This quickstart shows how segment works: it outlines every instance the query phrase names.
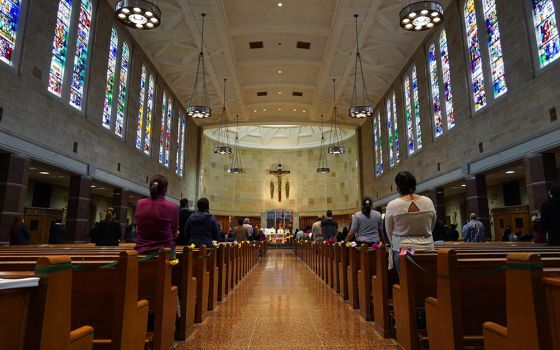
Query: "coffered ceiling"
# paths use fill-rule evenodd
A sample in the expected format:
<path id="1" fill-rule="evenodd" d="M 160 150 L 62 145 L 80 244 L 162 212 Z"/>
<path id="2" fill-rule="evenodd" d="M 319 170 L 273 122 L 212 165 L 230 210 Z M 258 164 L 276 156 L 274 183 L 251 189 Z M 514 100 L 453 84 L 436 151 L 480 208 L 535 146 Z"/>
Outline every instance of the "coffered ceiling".
<path id="1" fill-rule="evenodd" d="M 318 124 L 322 113 L 329 119 L 333 109 L 332 78 L 337 81 L 336 102 L 341 122 L 348 125 L 358 125 L 362 122 L 345 116 L 352 92 L 355 45 L 353 14 L 359 14 L 358 27 L 360 45 L 370 100 L 376 104 L 427 34 L 402 31 L 398 23 L 398 14 L 404 2 L 400 0 L 159 0 L 162 16 L 162 25 L 154 31 L 130 30 L 176 95 L 186 104 L 193 88 L 201 35 L 201 13 L 206 13 L 205 41 L 209 92 L 214 115 L 210 119 L 195 122 L 202 126 L 219 124 L 221 111 L 223 80 L 227 79 L 228 90 L 227 95 L 228 117 L 232 123 L 238 113 L 242 124 Z"/>

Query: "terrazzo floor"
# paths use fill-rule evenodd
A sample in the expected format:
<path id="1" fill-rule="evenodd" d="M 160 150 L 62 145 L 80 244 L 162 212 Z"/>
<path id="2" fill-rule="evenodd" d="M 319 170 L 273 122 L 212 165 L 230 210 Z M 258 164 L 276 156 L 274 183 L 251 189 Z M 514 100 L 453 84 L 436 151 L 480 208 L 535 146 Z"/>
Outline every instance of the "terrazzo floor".
<path id="1" fill-rule="evenodd" d="M 263 261 L 255 266 L 241 282 L 209 316 L 202 323 L 195 326 L 195 330 L 187 340 L 178 344 L 176 350 L 197 349 L 363 349 L 397 349 L 394 340 L 381 338 L 373 329 L 372 323 L 364 321 L 349 305 L 341 300 L 333 290 L 329 288 L 301 261 L 290 250 L 274 250 L 269 252 Z"/>

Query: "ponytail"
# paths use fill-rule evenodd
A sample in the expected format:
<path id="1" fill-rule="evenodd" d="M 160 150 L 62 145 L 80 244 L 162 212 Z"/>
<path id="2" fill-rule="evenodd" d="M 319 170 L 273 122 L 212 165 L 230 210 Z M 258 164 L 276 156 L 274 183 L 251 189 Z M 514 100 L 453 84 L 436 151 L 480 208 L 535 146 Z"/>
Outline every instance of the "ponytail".
<path id="1" fill-rule="evenodd" d="M 167 178 L 165 176 L 161 175 L 154 175 L 150 181 L 150 185 L 149 189 L 150 193 L 150 197 L 154 200 L 158 197 L 165 194 L 167 192 L 168 182 Z"/>
<path id="2" fill-rule="evenodd" d="M 361 211 L 365 216 L 369 218 L 370 216 L 371 211 L 372 207 L 372 199 L 368 197 L 364 197 L 362 201 L 362 207 Z"/>

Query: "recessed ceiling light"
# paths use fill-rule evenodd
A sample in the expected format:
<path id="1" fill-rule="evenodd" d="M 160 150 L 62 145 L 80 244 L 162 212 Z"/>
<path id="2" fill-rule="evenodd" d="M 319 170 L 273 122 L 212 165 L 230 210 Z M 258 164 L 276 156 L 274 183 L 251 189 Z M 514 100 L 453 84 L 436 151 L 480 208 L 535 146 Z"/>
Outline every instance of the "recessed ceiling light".
<path id="1" fill-rule="evenodd" d="M 283 93 L 280 91 L 278 91 L 278 94 L 281 95 Z"/>
<path id="2" fill-rule="evenodd" d="M 279 108 L 278 107 L 278 111 L 281 111 L 283 109 Z"/>
<path id="3" fill-rule="evenodd" d="M 283 5 L 283 3 L 282 2 L 278 2 L 277 5 L 278 7 L 282 7 Z"/>
<path id="4" fill-rule="evenodd" d="M 96 188 L 96 186 L 94 185 L 89 186 L 92 188 Z"/>
<path id="5" fill-rule="evenodd" d="M 294 112 L 298 111 L 296 110 L 298 109 L 293 109 Z"/>
<path id="6" fill-rule="evenodd" d="M 302 110 L 303 113 L 307 112 L 305 111 L 307 110 Z"/>
<path id="7" fill-rule="evenodd" d="M 508 174 L 513 174 L 516 172 L 513 170 L 509 170 L 504 173 Z"/>
<path id="8" fill-rule="evenodd" d="M 282 74 L 282 70 L 278 70 L 278 74 Z"/>
<path id="9" fill-rule="evenodd" d="M 262 109 L 263 112 L 266 112 L 266 109 Z"/>
<path id="10" fill-rule="evenodd" d="M 256 111 L 258 110 L 254 110 L 254 113 L 258 112 Z"/>
<path id="11" fill-rule="evenodd" d="M 39 173 L 43 175 L 49 175 L 50 173 L 46 171 L 40 171 Z"/>
<path id="12" fill-rule="evenodd" d="M 466 187 L 466 184 L 462 184 L 461 187 Z"/>

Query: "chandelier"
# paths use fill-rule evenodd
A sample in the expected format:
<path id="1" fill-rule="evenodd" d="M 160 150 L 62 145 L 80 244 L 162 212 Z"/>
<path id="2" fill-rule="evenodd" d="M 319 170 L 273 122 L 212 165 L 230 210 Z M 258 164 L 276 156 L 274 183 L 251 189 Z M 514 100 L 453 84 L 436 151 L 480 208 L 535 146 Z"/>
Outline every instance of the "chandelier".
<path id="1" fill-rule="evenodd" d="M 354 82 L 352 94 L 352 99 L 350 108 L 348 109 L 348 113 L 349 117 L 354 118 L 364 118 L 369 117 L 373 115 L 373 107 L 369 103 L 362 62 L 359 50 L 358 35 L 358 26 L 357 21 L 358 15 L 354 14 L 355 22 L 356 48 L 355 64 L 354 71 Z M 362 87 L 362 100 L 358 102 L 358 65 L 360 72 Z"/>
<path id="2" fill-rule="evenodd" d="M 399 14 L 401 28 L 410 31 L 421 31 L 428 30 L 434 27 L 443 21 L 443 6 L 436 1 L 417 1 L 403 7 Z"/>
<path id="3" fill-rule="evenodd" d="M 342 154 L 346 151 L 342 143 L 342 133 L 339 126 L 337 114 L 336 102 L 335 79 L 333 79 L 333 110 L 331 124 L 331 130 L 329 138 L 329 142 L 328 153 L 331 154 Z"/>
<path id="4" fill-rule="evenodd" d="M 138 29 L 148 30 L 153 29 L 159 26 L 161 22 L 161 11 L 157 5 L 153 1 L 147 0 L 119 0 L 115 7 L 115 15 L 118 21 L 127 26 Z"/>
<path id="5" fill-rule="evenodd" d="M 323 121 L 323 115 L 321 115 L 321 139 L 320 148 L 319 165 L 317 168 L 317 173 L 325 174 L 330 172 L 330 168 L 328 166 L 327 162 L 327 158 L 323 148 L 325 144 L 324 138 Z"/>
<path id="6" fill-rule="evenodd" d="M 221 120 L 221 124 L 218 130 L 218 133 L 216 145 L 214 148 L 214 153 L 222 155 L 227 155 L 232 153 L 232 149 L 229 145 L 229 132 L 227 124 L 226 96 L 226 85 L 227 79 L 224 79 L 223 95 L 224 99 L 223 106 L 223 111 Z"/>
<path id="7" fill-rule="evenodd" d="M 239 121 L 239 117 L 237 114 L 236 118 L 236 122 L 237 132 L 236 134 L 234 148 L 232 160 L 230 168 L 228 170 L 229 173 L 234 174 L 239 174 L 243 172 L 241 161 L 241 158 L 239 152 L 239 124 L 238 119 Z"/>
<path id="8" fill-rule="evenodd" d="M 199 119 L 207 118 L 211 116 L 211 109 L 208 102 L 208 96 L 206 83 L 204 55 L 204 21 L 206 14 L 202 13 L 202 20 L 201 43 L 200 51 L 198 59 L 195 82 L 193 89 L 193 91 L 186 110 L 188 116 Z"/>

